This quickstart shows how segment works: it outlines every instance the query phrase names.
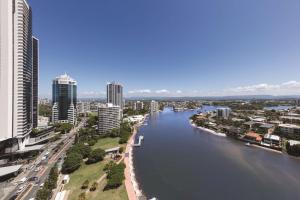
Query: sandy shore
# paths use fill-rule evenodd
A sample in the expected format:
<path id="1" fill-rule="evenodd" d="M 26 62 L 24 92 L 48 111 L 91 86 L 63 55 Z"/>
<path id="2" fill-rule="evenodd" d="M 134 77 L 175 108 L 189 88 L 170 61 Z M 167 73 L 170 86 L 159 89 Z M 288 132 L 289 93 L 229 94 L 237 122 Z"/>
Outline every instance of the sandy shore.
<path id="1" fill-rule="evenodd" d="M 226 137 L 226 134 L 223 133 L 219 133 L 214 131 L 213 130 L 198 126 L 191 121 L 193 120 L 190 120 L 190 124 L 194 127 L 207 132 L 213 134 L 217 136 L 224 137 Z"/>
<path id="2" fill-rule="evenodd" d="M 144 122 L 143 120 L 143 122 L 135 126 L 134 127 L 133 133 L 129 140 L 128 140 L 125 152 L 126 155 L 124 159 L 124 162 L 126 166 L 125 171 L 125 185 L 127 192 L 127 193 L 129 200 L 137 200 L 140 198 L 139 197 L 143 196 L 142 192 L 139 188 L 138 184 L 135 177 L 133 162 L 133 145 L 135 141 L 135 137 L 137 133 L 137 128 L 143 124 Z"/>

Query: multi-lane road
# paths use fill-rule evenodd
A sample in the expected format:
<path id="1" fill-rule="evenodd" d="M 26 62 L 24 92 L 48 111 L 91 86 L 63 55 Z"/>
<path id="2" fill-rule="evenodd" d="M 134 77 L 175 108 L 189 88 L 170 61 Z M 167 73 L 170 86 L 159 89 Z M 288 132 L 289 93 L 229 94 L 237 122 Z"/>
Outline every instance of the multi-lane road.
<path id="1" fill-rule="evenodd" d="M 84 124 L 85 120 L 80 123 L 67 134 L 63 135 L 61 139 L 47 146 L 43 152 L 39 155 L 32 166 L 30 170 L 28 170 L 24 173 L 23 177 L 27 177 L 28 180 L 32 177 L 38 177 L 38 184 L 34 181 L 28 182 L 24 184 L 29 186 L 28 188 L 23 190 L 19 195 L 17 193 L 19 186 L 18 186 L 10 193 L 6 199 L 9 199 L 27 200 L 35 198 L 36 194 L 38 190 L 45 181 L 49 174 L 52 167 L 56 164 L 59 159 L 64 157 L 67 150 L 72 145 L 74 141 L 75 135 L 78 131 Z M 55 151 L 56 146 L 63 141 L 63 144 L 59 150 Z M 45 160 L 45 156 L 47 157 Z"/>

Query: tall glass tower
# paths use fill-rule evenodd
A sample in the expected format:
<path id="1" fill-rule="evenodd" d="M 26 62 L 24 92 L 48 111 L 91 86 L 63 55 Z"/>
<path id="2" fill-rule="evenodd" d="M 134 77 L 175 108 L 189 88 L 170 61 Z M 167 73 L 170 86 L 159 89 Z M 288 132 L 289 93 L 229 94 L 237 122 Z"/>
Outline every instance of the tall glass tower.
<path id="1" fill-rule="evenodd" d="M 69 76 L 66 74 L 57 77 L 53 80 L 52 91 L 52 122 L 57 123 L 66 123 L 75 124 L 76 122 L 76 115 L 77 93 L 77 82 Z"/>

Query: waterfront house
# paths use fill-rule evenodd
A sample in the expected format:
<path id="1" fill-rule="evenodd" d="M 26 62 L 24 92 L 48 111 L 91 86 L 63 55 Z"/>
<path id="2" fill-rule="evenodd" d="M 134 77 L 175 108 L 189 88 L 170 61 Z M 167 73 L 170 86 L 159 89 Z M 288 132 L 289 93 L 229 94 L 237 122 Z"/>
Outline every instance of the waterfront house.
<path id="1" fill-rule="evenodd" d="M 280 136 L 276 135 L 274 135 L 267 133 L 269 134 L 265 134 L 263 140 L 261 144 L 265 146 L 274 147 L 280 147 L 281 145 L 281 140 Z"/>

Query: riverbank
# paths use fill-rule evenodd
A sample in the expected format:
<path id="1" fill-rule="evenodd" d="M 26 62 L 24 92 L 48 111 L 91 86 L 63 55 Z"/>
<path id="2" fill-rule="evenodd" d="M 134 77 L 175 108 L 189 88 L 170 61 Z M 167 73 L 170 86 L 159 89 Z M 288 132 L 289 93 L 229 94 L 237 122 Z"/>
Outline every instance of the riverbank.
<path id="1" fill-rule="evenodd" d="M 138 127 L 143 125 L 148 115 L 145 115 L 145 119 L 140 123 L 136 125 L 134 125 L 133 130 L 132 136 L 130 138 L 127 143 L 125 151 L 125 155 L 124 162 L 126 166 L 124 174 L 125 174 L 125 185 L 128 197 L 129 200 L 137 200 L 140 198 L 139 197 L 143 196 L 141 189 L 139 189 L 139 187 L 135 177 L 135 175 L 133 163 L 133 146 L 138 129 Z"/>
<path id="2" fill-rule="evenodd" d="M 198 127 L 195 123 L 194 124 L 192 120 L 189 120 L 190 124 L 194 127 L 209 133 L 213 134 L 217 136 L 223 137 L 227 137 L 228 136 L 224 133 L 219 133 L 214 131 L 210 129 L 199 126 Z"/>

